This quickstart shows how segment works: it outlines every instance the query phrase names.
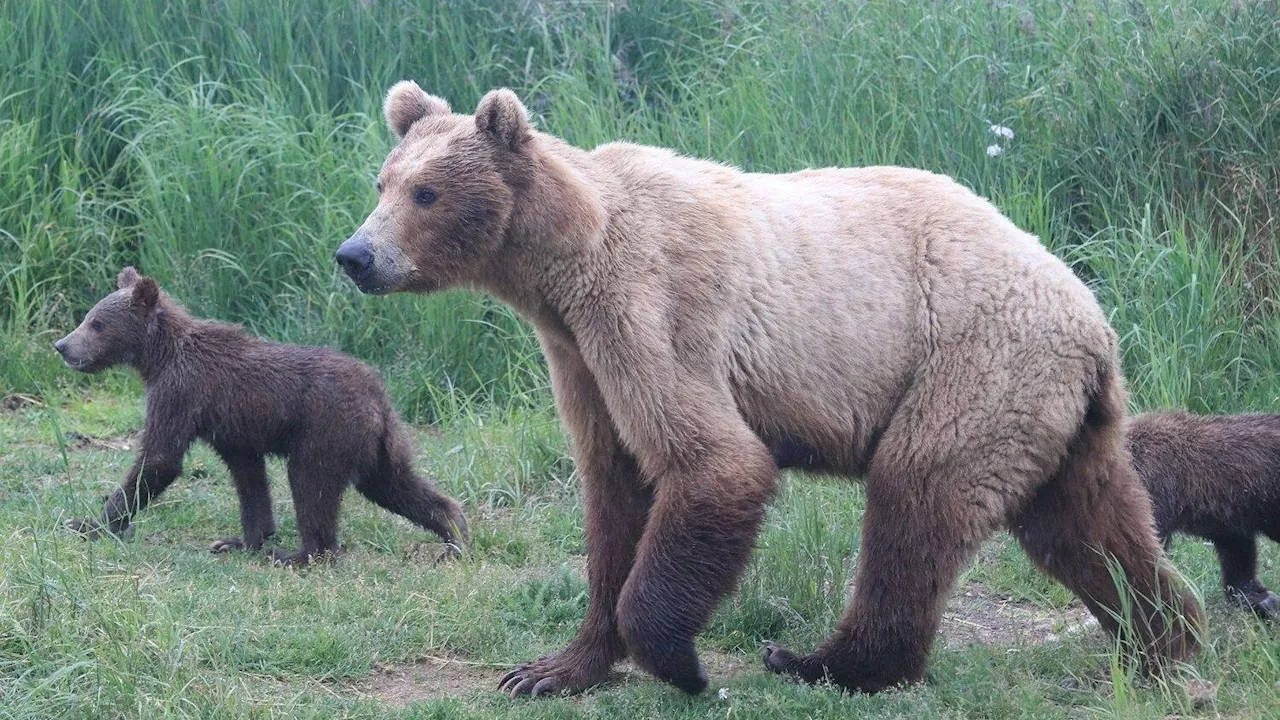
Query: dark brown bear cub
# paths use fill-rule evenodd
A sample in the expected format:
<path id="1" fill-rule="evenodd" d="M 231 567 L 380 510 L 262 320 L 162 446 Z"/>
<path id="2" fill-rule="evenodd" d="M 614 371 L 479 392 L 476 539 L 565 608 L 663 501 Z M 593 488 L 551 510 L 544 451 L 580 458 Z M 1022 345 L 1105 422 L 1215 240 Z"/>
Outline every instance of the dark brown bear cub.
<path id="1" fill-rule="evenodd" d="M 338 550 L 337 530 L 340 500 L 348 482 L 374 503 L 403 516 L 461 548 L 468 539 L 467 523 L 457 502 L 441 494 L 413 470 L 411 447 L 401 422 L 374 371 L 353 358 L 325 348 L 284 345 L 250 337 L 234 325 L 197 319 L 159 289 L 154 280 L 126 267 L 119 275 L 118 289 L 97 303 L 73 332 L 53 345 L 68 365 L 89 374 L 123 363 L 136 368 L 146 385 L 147 401 L 142 448 L 122 486 L 108 498 L 100 520 L 74 521 L 71 527 L 91 536 L 125 531 L 133 515 L 162 493 L 181 472 L 184 456 L 194 439 L 206 441 L 227 464 L 240 501 L 243 537 L 216 541 L 212 550 L 257 549 L 276 531 L 264 462 L 266 454 L 285 456 L 302 546 L 297 553 L 274 551 L 276 561 L 301 564 Z"/>
<path id="2" fill-rule="evenodd" d="M 1175 531 L 1202 537 L 1213 543 L 1220 560 L 1224 592 L 1229 599 L 1265 618 L 1280 616 L 1280 598 L 1260 583 L 1256 576 L 1258 532 L 1280 543 L 1280 415 L 1243 415 L 1203 417 L 1178 412 L 1147 414 L 1132 418 L 1127 436 L 1135 467 L 1151 496 L 1158 536 L 1168 546 Z"/>

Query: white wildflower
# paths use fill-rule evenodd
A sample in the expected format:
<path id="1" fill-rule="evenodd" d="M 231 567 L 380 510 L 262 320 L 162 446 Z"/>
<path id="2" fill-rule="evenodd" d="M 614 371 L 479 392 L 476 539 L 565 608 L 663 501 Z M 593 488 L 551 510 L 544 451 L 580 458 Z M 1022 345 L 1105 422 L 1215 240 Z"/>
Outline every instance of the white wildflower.
<path id="1" fill-rule="evenodd" d="M 989 130 L 994 135 L 1011 141 L 1014 137 L 1014 132 L 1011 128 L 1001 125 L 995 124 L 990 126 Z"/>
<path id="2" fill-rule="evenodd" d="M 986 154 L 990 157 L 996 157 L 1002 154 L 1003 150 L 1002 146 L 995 144 L 991 144 L 986 149 Z"/>
<path id="3" fill-rule="evenodd" d="M 720 700 L 728 700 L 729 692 L 728 688 L 720 688 L 718 692 L 718 696 Z"/>

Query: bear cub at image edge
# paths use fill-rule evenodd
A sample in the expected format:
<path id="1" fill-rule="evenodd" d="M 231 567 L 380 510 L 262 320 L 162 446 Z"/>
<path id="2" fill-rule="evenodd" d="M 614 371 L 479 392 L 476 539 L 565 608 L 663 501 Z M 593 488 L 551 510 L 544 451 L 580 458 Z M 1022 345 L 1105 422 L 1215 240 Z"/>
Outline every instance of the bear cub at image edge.
<path id="1" fill-rule="evenodd" d="M 125 531 L 134 516 L 165 490 L 181 473 L 184 456 L 195 439 L 206 441 L 226 463 L 239 498 L 243 536 L 214 542 L 214 553 L 235 549 L 257 550 L 276 532 L 264 459 L 266 455 L 287 456 L 287 470 L 302 546 L 298 552 L 273 551 L 276 561 L 295 565 L 339 552 L 337 532 L 340 501 L 348 483 L 373 502 L 441 536 L 458 550 L 469 541 L 468 524 L 457 501 L 439 493 L 413 469 L 413 449 L 405 428 L 374 371 L 365 364 L 331 349 L 280 344 L 248 336 L 239 326 L 196 318 L 159 289 L 155 281 L 127 267 L 118 276 L 118 289 L 98 302 L 74 331 L 53 345 L 70 367 L 91 374 L 122 363 L 138 370 L 146 387 L 146 413 L 141 449 L 120 488 L 107 498 L 100 520 L 72 520 L 68 526 L 90 537 Z"/>
<path id="2" fill-rule="evenodd" d="M 1158 537 L 1168 547 L 1175 531 L 1201 537 L 1213 543 L 1220 560 L 1223 590 L 1228 599 L 1266 619 L 1280 616 L 1280 597 L 1268 590 L 1257 578 L 1257 535 L 1261 533 L 1280 543 L 1280 415 L 1247 414 L 1213 417 L 1202 417 L 1179 412 L 1145 414 L 1132 418 L 1126 435 L 1135 467 L 1151 497 Z"/>

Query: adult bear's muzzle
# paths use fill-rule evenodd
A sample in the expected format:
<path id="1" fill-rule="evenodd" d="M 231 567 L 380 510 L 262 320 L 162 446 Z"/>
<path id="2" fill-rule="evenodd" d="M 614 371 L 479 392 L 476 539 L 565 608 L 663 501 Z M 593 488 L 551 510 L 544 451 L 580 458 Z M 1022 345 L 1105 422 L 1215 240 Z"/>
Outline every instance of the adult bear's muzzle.
<path id="1" fill-rule="evenodd" d="M 364 291 L 374 265 L 374 256 L 369 244 L 364 238 L 357 234 L 343 242 L 335 253 L 335 259 L 349 277 Z"/>

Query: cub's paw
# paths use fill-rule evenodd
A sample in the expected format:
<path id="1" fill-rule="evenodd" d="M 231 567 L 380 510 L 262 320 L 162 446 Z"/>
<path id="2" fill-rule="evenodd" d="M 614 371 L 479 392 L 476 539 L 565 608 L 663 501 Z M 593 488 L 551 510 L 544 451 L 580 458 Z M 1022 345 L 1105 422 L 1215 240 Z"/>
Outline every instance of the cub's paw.
<path id="1" fill-rule="evenodd" d="M 219 554 L 246 549 L 246 545 L 241 538 L 223 538 L 212 543 L 210 547 L 210 553 Z"/>
<path id="2" fill-rule="evenodd" d="M 97 540 L 109 534 L 109 532 L 99 521 L 89 518 L 65 520 L 65 525 L 67 529 L 79 535 L 88 540 Z"/>

